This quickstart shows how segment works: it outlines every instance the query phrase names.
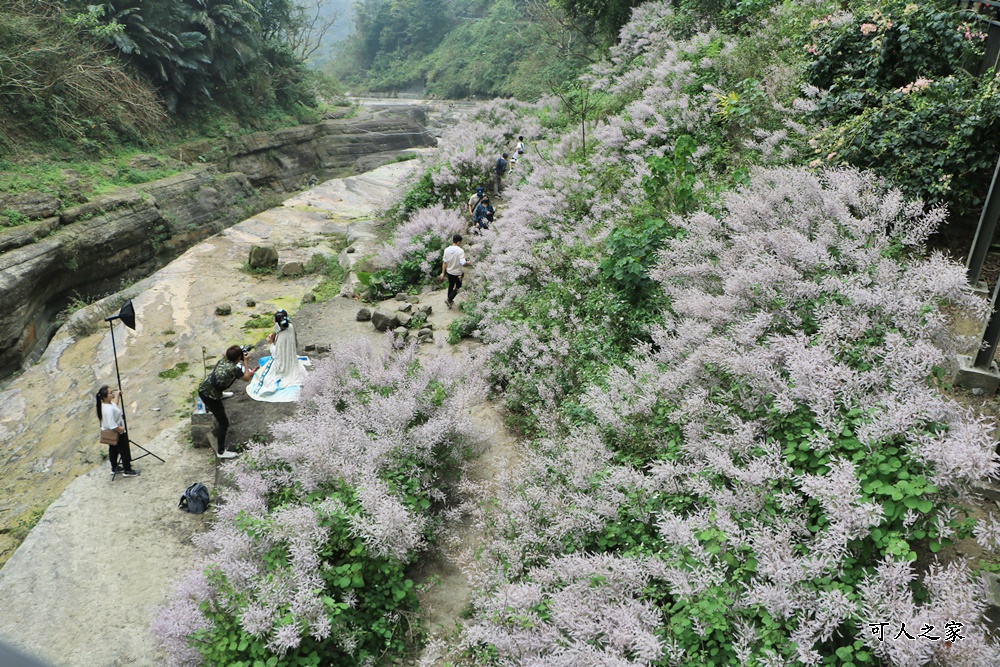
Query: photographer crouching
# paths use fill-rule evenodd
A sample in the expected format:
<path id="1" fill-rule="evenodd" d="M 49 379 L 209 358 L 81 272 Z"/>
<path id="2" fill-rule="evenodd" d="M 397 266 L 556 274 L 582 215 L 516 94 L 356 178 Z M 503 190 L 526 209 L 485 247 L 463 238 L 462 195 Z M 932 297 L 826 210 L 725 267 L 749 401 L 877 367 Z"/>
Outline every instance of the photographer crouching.
<path id="1" fill-rule="evenodd" d="M 251 348 L 234 345 L 227 349 L 225 359 L 220 360 L 206 378 L 199 385 L 198 394 L 208 411 L 215 417 L 219 424 L 218 449 L 216 454 L 219 459 L 228 459 L 235 458 L 237 454 L 226 450 L 225 441 L 229 423 L 222 400 L 224 391 L 230 387 L 235 380 L 241 379 L 245 382 L 249 382 L 257 368 L 251 368 L 247 355 Z"/>

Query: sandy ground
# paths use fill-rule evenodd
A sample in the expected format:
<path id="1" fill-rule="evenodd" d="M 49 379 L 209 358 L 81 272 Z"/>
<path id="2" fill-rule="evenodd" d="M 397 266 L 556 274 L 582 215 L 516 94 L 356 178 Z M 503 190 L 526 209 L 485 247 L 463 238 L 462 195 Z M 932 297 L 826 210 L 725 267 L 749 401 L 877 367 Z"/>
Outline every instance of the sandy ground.
<path id="1" fill-rule="evenodd" d="M 143 472 L 139 477 L 111 479 L 109 465 L 101 464 L 74 480 L 49 508 L 1 572 L 0 597 L 3 601 L 0 635 L 17 648 L 52 665 L 67 665 L 92 667 L 164 664 L 165 658 L 156 648 L 149 631 L 151 616 L 166 599 L 169 583 L 190 565 L 192 533 L 203 530 L 212 513 L 197 515 L 177 510 L 178 499 L 188 485 L 198 480 L 211 485 L 216 470 L 213 459 L 194 455 L 187 441 L 187 424 L 182 421 L 148 442 L 138 443 L 167 461 L 162 463 L 150 457 L 136 461 L 135 468 Z M 133 446 L 133 455 L 143 454 Z"/>

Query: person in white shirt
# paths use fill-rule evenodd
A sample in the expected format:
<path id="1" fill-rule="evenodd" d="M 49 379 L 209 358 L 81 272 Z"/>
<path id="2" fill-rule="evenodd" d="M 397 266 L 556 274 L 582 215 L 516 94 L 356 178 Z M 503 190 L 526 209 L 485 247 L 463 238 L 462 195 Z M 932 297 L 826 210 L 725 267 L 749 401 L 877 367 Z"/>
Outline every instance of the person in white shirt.
<path id="1" fill-rule="evenodd" d="M 139 475 L 139 471 L 132 469 L 128 435 L 124 427 L 123 411 L 120 407 L 121 392 L 110 390 L 108 385 L 103 385 L 96 394 L 96 411 L 102 430 L 114 430 L 119 434 L 117 443 L 109 446 L 108 458 L 111 466 L 111 472 L 113 476 L 118 472 L 120 463 L 125 477 L 131 477 Z"/>
<path id="2" fill-rule="evenodd" d="M 450 310 L 454 305 L 454 300 L 462 284 L 462 278 L 464 274 L 464 267 L 471 267 L 472 263 L 467 261 L 461 245 L 463 238 L 460 234 L 454 234 L 453 239 L 453 244 L 444 250 L 442 268 L 439 280 L 443 280 L 447 274 L 449 285 L 445 304 Z"/>

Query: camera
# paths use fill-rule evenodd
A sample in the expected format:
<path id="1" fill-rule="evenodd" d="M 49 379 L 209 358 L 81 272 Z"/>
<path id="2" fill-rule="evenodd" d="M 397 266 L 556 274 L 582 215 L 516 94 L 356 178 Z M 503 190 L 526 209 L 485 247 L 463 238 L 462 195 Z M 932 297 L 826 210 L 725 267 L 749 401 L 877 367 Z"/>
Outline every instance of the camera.
<path id="1" fill-rule="evenodd" d="M 253 349 L 253 345 L 245 345 L 241 347 L 241 349 L 242 355 L 245 357 L 250 354 Z"/>

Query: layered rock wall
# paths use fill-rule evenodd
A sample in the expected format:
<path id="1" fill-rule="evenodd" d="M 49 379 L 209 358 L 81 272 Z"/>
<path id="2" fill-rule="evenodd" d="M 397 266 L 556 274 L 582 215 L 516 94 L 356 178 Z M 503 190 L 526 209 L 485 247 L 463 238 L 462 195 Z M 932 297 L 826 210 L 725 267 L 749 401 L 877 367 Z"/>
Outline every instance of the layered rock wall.
<path id="1" fill-rule="evenodd" d="M 93 198 L 68 208 L 55 195 L 37 192 L 2 198 L 0 209 L 17 211 L 32 222 L 0 231 L 0 306 L 6 316 L 0 319 L 0 378 L 18 369 L 35 348 L 48 342 L 52 306 L 71 292 L 92 293 L 113 288 L 123 276 L 142 277 L 185 248 L 251 215 L 251 200 L 257 188 L 284 192 L 302 187 L 312 179 L 325 180 L 387 161 L 406 149 L 434 145 L 435 139 L 424 130 L 422 108 L 394 108 L 362 112 L 357 118 L 335 119 L 273 132 L 263 132 L 217 144 L 190 144 L 177 150 L 176 158 L 197 164 L 173 176 Z"/>

